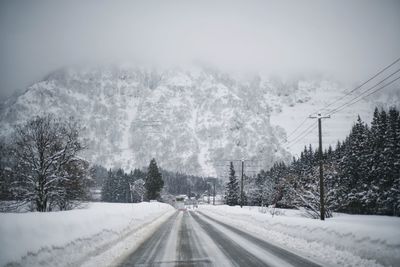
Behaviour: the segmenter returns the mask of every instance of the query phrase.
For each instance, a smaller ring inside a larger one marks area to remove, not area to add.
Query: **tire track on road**
[[[311,261],[282,248],[281,248],[261,239],[256,237],[237,228],[217,220],[207,215],[202,212],[197,212],[209,220],[218,224],[237,234],[246,239],[252,243],[264,249],[277,257],[282,259],[286,262],[294,266],[307,267],[321,267],[321,266]]]

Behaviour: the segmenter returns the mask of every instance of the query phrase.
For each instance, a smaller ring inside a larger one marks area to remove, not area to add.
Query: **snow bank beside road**
[[[257,207],[245,207],[213,206],[205,205],[199,207],[199,211],[216,219],[245,230],[267,240],[279,245],[296,250],[301,253],[330,264],[342,266],[399,266],[400,260],[400,218],[384,216],[351,215],[343,214],[336,214],[336,217],[328,219],[324,222],[302,217],[298,211],[284,210],[285,216],[272,216],[268,213],[260,213]]]
[[[175,209],[169,205],[161,203],[118,204],[114,203],[90,203],[87,209],[74,210],[60,212],[40,213],[36,212],[19,214],[11,213],[0,213],[0,267],[10,262],[16,262],[24,266],[46,265],[51,266],[80,265],[90,258],[108,249],[128,235],[136,233],[142,228],[163,215],[172,214]],[[135,239],[138,243],[145,238],[139,235]]]

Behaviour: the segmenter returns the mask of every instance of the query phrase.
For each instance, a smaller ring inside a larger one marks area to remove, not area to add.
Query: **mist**
[[[0,1],[0,100],[38,80],[55,69],[73,64],[115,62],[124,61],[169,66],[184,65],[200,61],[228,71],[271,73],[281,75],[320,73],[331,75],[339,80],[354,82],[365,79],[398,57],[400,53],[400,1],[215,1],[50,1]]]

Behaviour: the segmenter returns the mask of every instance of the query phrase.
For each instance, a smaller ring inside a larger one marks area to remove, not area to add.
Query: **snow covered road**
[[[276,215],[272,217],[271,210],[267,211],[257,207],[232,207],[224,205],[219,206],[201,205],[198,210],[214,219],[247,232],[286,250],[292,251],[299,255],[316,260],[326,266],[368,266],[372,267],[385,266],[400,266],[400,218],[385,216],[363,215],[354,215],[335,213],[334,217],[323,221],[306,218],[301,210],[275,209]]]
[[[172,216],[146,241],[136,250],[122,261],[118,266],[312,266],[318,266],[317,264],[294,254],[286,250],[277,247],[245,232],[220,222],[204,214],[193,211],[186,212],[177,212]]]
[[[302,217],[299,210],[278,210],[275,216],[261,211],[260,207],[240,207],[201,205],[195,210],[179,212],[170,205],[161,203],[143,203],[133,204],[111,203],[88,203],[86,208],[68,211],[43,213],[33,212],[16,214],[12,213],[0,213],[0,266],[28,266],[55,267],[76,266],[87,267],[120,266],[318,266],[399,266],[400,258],[400,219],[386,216],[376,216],[337,214],[323,222]]]

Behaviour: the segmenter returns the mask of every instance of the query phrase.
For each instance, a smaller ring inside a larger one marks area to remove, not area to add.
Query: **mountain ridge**
[[[82,155],[91,162],[109,167],[121,167],[127,169],[146,166],[153,156],[163,168],[199,175],[224,176],[223,160],[236,159],[255,159],[254,164],[261,168],[268,168],[277,160],[289,161],[291,155],[282,145],[286,140],[287,127],[279,126],[279,121],[270,117],[278,117],[294,107],[312,103],[314,94],[323,87],[330,86],[332,91],[339,91],[337,83],[321,80],[296,80],[286,83],[278,79],[263,78],[256,75],[241,79],[215,69],[194,67],[187,69],[176,68],[160,70],[149,68],[111,66],[113,67],[64,68],[49,74],[45,79],[32,85],[12,103],[5,104],[0,114],[0,135],[5,136],[10,133],[13,124],[22,122],[35,115],[50,113],[63,117],[76,117],[82,124],[82,134],[88,144],[88,150]]]

